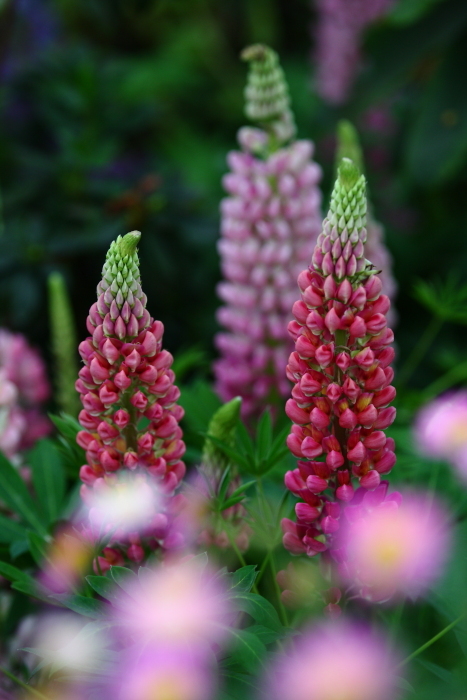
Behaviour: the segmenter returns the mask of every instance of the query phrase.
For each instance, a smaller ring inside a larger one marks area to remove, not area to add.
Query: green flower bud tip
[[[361,174],[359,169],[355,163],[349,158],[345,157],[342,160],[338,169],[338,180],[345,190],[350,193],[357,183],[362,180],[364,185],[364,178]]]
[[[364,167],[362,150],[359,141],[358,132],[352,123],[347,120],[340,120],[337,129],[337,142],[336,161],[337,165],[341,162],[343,158],[347,158],[353,161],[361,173],[364,173]]]
[[[290,101],[287,83],[276,53],[270,47],[260,44],[255,44],[244,49],[241,54],[241,58],[250,64],[245,95],[245,113],[248,118],[258,123],[263,128],[272,133],[279,143],[285,142],[294,137],[296,131],[293,114],[290,109]]]
[[[241,397],[236,397],[219,408],[212,417],[208,427],[208,435],[214,437],[232,447],[235,441],[235,432],[240,412],[242,400]],[[212,467],[226,467],[229,461],[218,445],[207,437],[204,444],[202,454],[202,461],[204,465]]]

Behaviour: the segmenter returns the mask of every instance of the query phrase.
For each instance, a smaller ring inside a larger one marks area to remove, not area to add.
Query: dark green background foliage
[[[0,4],[1,87],[0,182],[3,201],[3,228],[0,262],[0,323],[25,332],[48,353],[48,326],[45,314],[45,277],[51,269],[62,269],[68,280],[80,337],[85,335],[85,321],[108,243],[118,234],[137,227],[143,231],[141,251],[143,281],[151,312],[166,323],[166,346],[174,352],[197,344],[211,356],[216,303],[218,208],[226,152],[235,145],[235,131],[245,122],[242,112],[246,67],[238,60],[242,46],[259,40],[271,44],[280,54],[289,82],[300,136],[315,140],[318,160],[324,168],[324,199],[329,195],[333,168],[335,126],[339,118],[350,118],[360,130],[365,151],[371,196],[377,218],[384,223],[399,285],[397,342],[401,358],[407,354],[431,317],[412,292],[417,278],[442,280],[457,270],[459,286],[467,263],[466,155],[467,151],[467,92],[464,85],[467,62],[467,4],[462,0],[401,0],[387,18],[365,34],[365,65],[346,106],[329,108],[314,94],[311,60],[315,16],[312,3],[300,0],[3,0]],[[414,378],[414,386],[422,387],[462,359],[462,321],[449,321]],[[378,132],[368,124],[368,109],[385,108],[391,120]]]

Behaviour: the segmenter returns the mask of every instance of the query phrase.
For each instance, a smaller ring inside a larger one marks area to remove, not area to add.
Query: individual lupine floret
[[[102,279],[97,288],[98,301],[91,307],[86,326],[91,335],[79,345],[79,350],[84,363],[76,385],[84,408],[78,416],[84,430],[78,433],[77,441],[86,451],[87,462],[80,470],[83,497],[96,482],[121,470],[140,470],[155,479],[165,494],[171,494],[184,476],[185,466],[181,459],[185,451],[179,422],[183,415],[183,409],[176,403],[180,395],[179,389],[174,385],[174,372],[170,369],[173,359],[170,353],[162,349],[163,324],[152,318],[146,308],[146,297],[141,288],[138,257],[136,249],[141,233],[135,231],[118,238],[110,246],[103,269]]]
[[[365,256],[374,266],[378,270],[382,284],[382,290],[393,303],[397,290],[397,284],[392,272],[392,257],[385,244],[383,226],[374,218],[371,205],[368,200],[367,221],[366,227],[367,233],[367,239],[365,243]],[[363,156],[359,141],[358,134],[354,126],[348,120],[341,120],[338,125],[338,132],[337,163],[341,162],[344,157],[350,158],[363,174],[364,171]],[[387,314],[389,324],[394,326],[395,316],[392,307]]]
[[[269,399],[288,396],[289,386],[283,372],[291,347],[286,328],[295,294],[296,276],[310,258],[320,229],[320,211],[321,195],[317,185],[321,176],[320,167],[312,161],[313,145],[311,141],[303,140],[288,142],[294,136],[295,128],[289,106],[288,90],[275,53],[267,47],[257,45],[245,50],[242,57],[251,62],[246,97],[246,114],[258,122],[262,129],[245,127],[237,133],[241,151],[230,152],[228,159],[231,172],[224,176],[223,184],[229,195],[222,203],[221,239],[218,245],[225,280],[218,286],[218,294],[225,303],[218,311],[218,320],[227,331],[216,336],[216,344],[222,356],[214,365],[217,391],[225,402],[239,395],[243,398],[242,411],[244,415],[256,414]]]
[[[284,545],[295,554],[305,552],[311,556],[327,549],[330,540],[339,527],[340,507],[354,498],[354,480],[367,489],[376,489],[383,475],[389,473],[395,462],[394,441],[383,432],[395,419],[395,409],[389,405],[395,396],[395,390],[391,385],[393,371],[389,365],[394,358],[393,333],[387,326],[386,317],[390,304],[389,298],[381,293],[382,284],[372,265],[365,259],[366,223],[365,180],[350,159],[343,159],[331,198],[330,209],[317,243],[310,267],[299,275],[298,282],[302,297],[292,306],[295,319],[288,326],[295,343],[295,350],[290,357],[286,375],[295,385],[285,411],[294,424],[286,444],[298,459],[298,468],[286,474],[285,485],[302,500],[296,506],[297,522],[283,520]]]

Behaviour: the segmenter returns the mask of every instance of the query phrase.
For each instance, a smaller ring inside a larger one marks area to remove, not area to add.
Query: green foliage
[[[243,472],[259,476],[267,473],[288,454],[288,449],[285,445],[285,440],[290,430],[289,424],[274,435],[270,411],[265,410],[258,423],[255,440],[253,440],[244,424],[239,422],[237,432],[237,442],[234,448],[211,435],[208,436],[232,461]]]
[[[417,280],[414,291],[416,299],[432,312],[435,316],[444,321],[449,321],[462,324],[467,324],[467,284],[462,284],[457,274],[450,273],[443,282],[439,279],[432,282],[426,282],[423,280]]]

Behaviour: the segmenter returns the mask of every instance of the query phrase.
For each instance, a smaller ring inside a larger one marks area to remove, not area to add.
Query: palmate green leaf
[[[251,463],[254,463],[255,457],[255,447],[253,442],[247,429],[241,420],[239,422],[237,428],[237,432],[238,440],[239,444],[242,449],[244,454],[248,457]]]
[[[16,470],[2,453],[0,453],[0,499],[32,526],[38,532],[44,536],[46,533],[46,525],[43,521],[39,512],[21,477]]]
[[[58,447],[52,440],[44,439],[38,442],[28,455],[28,462],[32,468],[32,473],[34,489],[38,497],[41,509],[49,525],[59,518],[63,504],[65,489],[65,473]]]
[[[451,274],[443,281],[438,279],[431,282],[427,282],[423,280],[417,280],[414,289],[414,295],[416,299],[436,316],[442,320],[456,323],[467,324],[467,284],[462,284],[457,274]]]
[[[251,460],[245,458],[244,455],[234,448],[231,447],[224,442],[209,434],[205,437],[207,437],[219,447],[232,461],[235,465],[243,469],[243,470],[251,473],[252,469],[251,468],[252,463]]]

